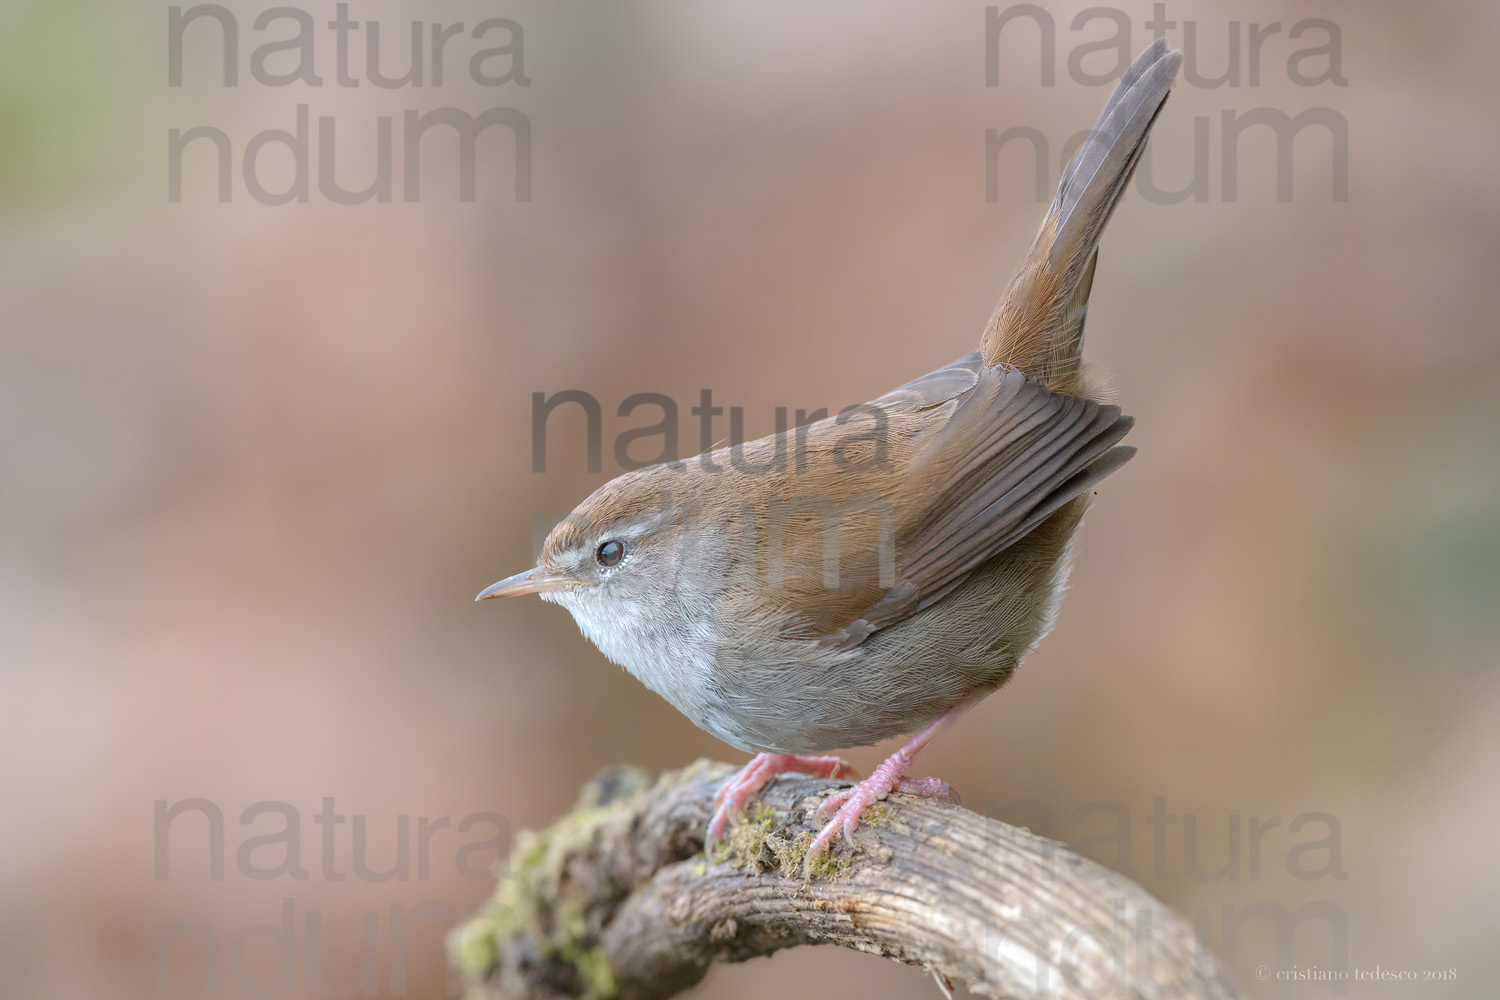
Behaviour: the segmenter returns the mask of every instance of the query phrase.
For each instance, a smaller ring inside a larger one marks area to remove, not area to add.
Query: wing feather
[[[898,580],[856,620],[824,638],[825,645],[851,646],[943,598],[981,566],[1128,459],[1134,450],[1116,445],[1134,423],[1115,406],[1054,392],[1012,368],[983,369],[973,388],[965,392],[946,423],[914,458],[906,474],[909,480],[931,484],[924,492],[919,516],[903,519],[910,527],[898,541]]]

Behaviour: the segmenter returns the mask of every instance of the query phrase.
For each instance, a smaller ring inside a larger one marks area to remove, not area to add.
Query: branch
[[[646,1000],[669,997],[699,981],[714,961],[738,962],[802,944],[835,944],[927,968],[944,988],[957,981],[981,996],[1013,998],[1233,998],[1234,989],[1187,925],[1136,884],[1043,838],[941,801],[896,795],[866,811],[852,848],[845,843],[821,860],[810,882],[803,879],[802,860],[815,831],[811,818],[825,793],[848,782],[784,775],[768,786],[711,860],[703,856],[703,837],[716,787],[733,772],[727,765],[701,762],[655,781],[633,768],[609,771],[586,787],[576,811],[546,831],[520,835],[492,903],[450,936],[450,949],[466,980],[469,1000],[571,997]]]

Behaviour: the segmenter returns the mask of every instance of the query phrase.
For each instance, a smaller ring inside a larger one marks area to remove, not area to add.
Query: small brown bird
[[[825,752],[918,732],[867,779],[824,800],[819,817],[828,819],[808,855],[825,850],[841,828],[850,837],[864,808],[894,791],[952,798],[946,782],[905,776],[916,754],[976,702],[1002,685],[1052,624],[1069,565],[1069,545],[1096,483],[1123,464],[1135,449],[1118,445],[1133,420],[1092,397],[1082,367],[1083,328],[1100,235],[1131,177],[1182,58],[1158,39],[1128,69],[1062,181],[1031,250],[997,307],[976,352],[840,415],[760,440],[626,473],[597,490],[549,533],[539,566],[486,588],[478,599],[535,593],[568,609],[590,641],[708,732],[757,756],[720,790],[708,841],[717,840],[730,817],[775,775],[794,771],[837,777],[848,765]]]

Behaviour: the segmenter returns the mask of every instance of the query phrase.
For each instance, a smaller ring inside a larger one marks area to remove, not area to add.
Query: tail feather
[[[1006,290],[981,342],[985,365],[1007,364],[1061,392],[1081,394],[1083,327],[1096,264],[1098,241],[1140,158],[1152,125],[1169,93],[1181,63],[1181,52],[1169,51],[1164,40],[1157,40],[1139,56],[1121,79],[1091,133],[1061,179],[1059,189],[1023,266]]]

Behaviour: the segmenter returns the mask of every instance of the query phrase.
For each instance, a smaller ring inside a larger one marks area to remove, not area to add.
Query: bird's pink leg
[[[868,806],[887,797],[892,790],[957,802],[957,797],[947,783],[935,778],[907,779],[904,774],[917,754],[989,692],[985,690],[971,695],[938,717],[878,767],[869,778],[848,789],[836,792],[826,798],[818,811],[818,820],[828,820],[809,849],[808,860],[828,849],[841,830],[851,843],[861,815]]]
[[[831,756],[809,757],[762,753],[757,755],[718,790],[714,801],[715,811],[707,831],[706,848],[711,849],[720,840],[731,817],[744,808],[747,801],[779,774],[798,773],[826,777],[853,777],[855,773],[850,765],[840,758]]]

